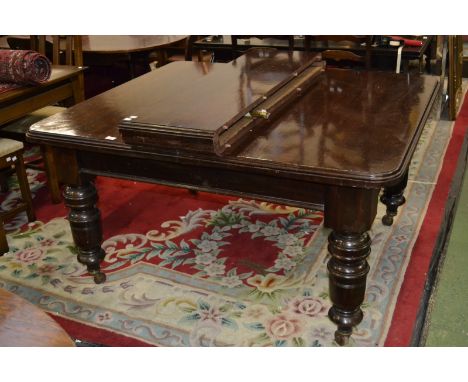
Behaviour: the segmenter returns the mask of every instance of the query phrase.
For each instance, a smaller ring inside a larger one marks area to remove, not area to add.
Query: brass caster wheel
[[[102,272],[96,272],[98,273],[94,274],[94,281],[96,284],[100,284],[105,282],[106,280],[106,275]]]
[[[351,332],[351,330],[347,331],[343,331],[337,330],[335,333],[335,339],[336,343],[340,346],[347,346],[349,343]]]
[[[382,219],[382,223],[387,226],[391,226],[392,225],[394,220],[393,217],[393,216],[388,215],[384,215]]]

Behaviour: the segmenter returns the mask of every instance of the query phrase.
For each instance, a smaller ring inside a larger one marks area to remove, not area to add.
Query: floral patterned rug
[[[84,267],[78,264],[64,206],[49,203],[43,172],[28,170],[38,221],[28,224],[24,215],[8,224],[10,252],[0,258],[0,286],[20,295],[57,317],[65,318],[61,322],[65,329],[80,327],[72,333],[85,341],[92,337],[93,331],[101,333],[100,343],[117,346],[124,344],[118,339],[129,338],[140,344],[163,346],[335,346],[333,335],[335,328],[326,315],[330,305],[326,264],[328,255],[326,248],[329,231],[322,226],[323,212],[204,193],[193,195],[186,190],[99,177],[96,184],[103,202],[99,205],[103,218],[106,257],[101,267],[108,276],[106,283],[96,286]],[[354,331],[350,346],[382,346],[385,342],[400,288],[414,243],[425,215],[452,132],[453,124],[430,119],[427,124],[410,167],[410,179],[405,195],[408,202],[401,208],[392,228],[381,224],[384,208],[380,203],[377,217],[371,231],[373,240],[363,321]],[[1,208],[11,207],[18,199],[16,179],[11,177],[11,193],[4,196]]]

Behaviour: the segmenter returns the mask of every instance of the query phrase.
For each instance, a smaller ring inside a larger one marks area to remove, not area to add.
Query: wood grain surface
[[[63,329],[50,317],[44,311],[22,298],[4,289],[0,288],[0,346],[53,346],[66,347],[75,346],[73,341]]]

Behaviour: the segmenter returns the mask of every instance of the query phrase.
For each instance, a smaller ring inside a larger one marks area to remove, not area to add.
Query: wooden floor
[[[23,347],[28,346],[47,346],[70,347],[75,346],[74,342],[62,328],[49,316],[41,309],[19,296],[4,289],[0,288],[0,346],[19,346]]]

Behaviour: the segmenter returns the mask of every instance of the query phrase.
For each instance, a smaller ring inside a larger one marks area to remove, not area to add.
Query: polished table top
[[[36,306],[22,298],[0,287],[0,346],[51,346],[70,347],[75,346],[74,342],[62,328],[50,317],[42,310]]]
[[[438,78],[418,75],[327,69],[308,92],[296,101],[276,120],[260,132],[254,132],[249,143],[237,154],[226,157],[191,152],[190,147],[185,150],[154,149],[158,154],[182,160],[202,160],[227,166],[232,165],[280,170],[290,174],[298,174],[312,181],[343,185],[365,185],[369,187],[384,186],[400,178],[408,165],[438,87]],[[165,115],[176,123],[185,115],[191,115],[194,123],[202,125],[216,118],[218,108],[235,108],[248,102],[253,93],[262,93],[262,88],[268,81],[281,73],[281,65],[274,65],[256,78],[246,78],[245,73],[248,60],[241,58],[230,63],[206,63],[186,62],[172,63],[77,105],[32,126],[27,136],[35,141],[88,150],[106,150],[126,155],[135,149],[122,141],[118,127],[122,119],[131,116],[149,120],[168,93],[180,94],[181,103],[172,108],[172,115]],[[199,95],[200,99],[192,99],[193,105],[184,96],[191,84],[202,80],[211,81],[212,91]],[[305,52],[295,52],[290,57],[286,51],[277,55],[279,61],[287,57],[291,60],[301,60]],[[228,77],[232,84],[229,91],[217,92],[218,84]]]

